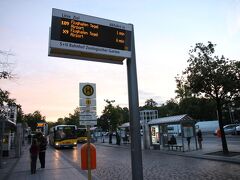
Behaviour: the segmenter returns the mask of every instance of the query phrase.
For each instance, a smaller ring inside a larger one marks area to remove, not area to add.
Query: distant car
[[[236,125],[236,132],[239,136],[240,134],[240,123],[237,127]]]
[[[224,131],[226,135],[230,134],[235,135],[236,134],[236,130],[237,124],[228,124],[230,125],[226,125],[222,128],[224,128]]]
[[[224,128],[225,135],[231,135],[240,134],[240,124],[230,124],[226,125],[222,128]],[[217,132],[219,128],[217,128],[214,133],[214,135],[217,135]]]

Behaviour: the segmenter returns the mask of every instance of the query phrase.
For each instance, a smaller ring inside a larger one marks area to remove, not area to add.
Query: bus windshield
[[[56,138],[55,136],[56,140],[68,139],[75,138],[76,138],[75,129],[75,127],[73,126],[60,126],[62,127],[58,127],[56,131]]]
[[[87,135],[87,133],[86,128],[80,129],[79,127],[77,130],[77,137],[86,137]]]

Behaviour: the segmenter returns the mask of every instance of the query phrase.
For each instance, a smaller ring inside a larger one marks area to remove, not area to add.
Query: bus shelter
[[[131,143],[130,142],[130,124],[131,123],[127,122],[125,123],[120,126],[119,125],[120,132],[120,136],[122,140],[123,144]]]
[[[155,149],[159,149],[163,148],[164,150],[167,146],[169,150],[169,141],[172,135],[173,136],[175,137],[177,142],[175,146],[176,151],[178,147],[181,151],[190,150],[197,150],[197,142],[195,126],[196,121],[194,120],[186,114],[181,115],[171,116],[160,118],[154,119],[148,122],[148,123],[150,130],[150,145]],[[173,147],[172,145],[172,149],[173,151]]]

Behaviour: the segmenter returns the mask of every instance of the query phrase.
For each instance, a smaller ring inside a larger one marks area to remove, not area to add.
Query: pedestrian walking
[[[203,138],[202,137],[202,133],[200,129],[199,129],[197,133],[198,140],[199,148],[202,149],[202,142]]]
[[[37,139],[38,137],[39,147],[39,158],[41,166],[41,168],[45,168],[45,156],[47,145],[47,140],[43,135],[42,133],[39,133]]]
[[[121,138],[118,131],[116,131],[116,144],[119,145],[121,144]]]
[[[190,145],[191,137],[187,137],[188,149],[190,152]]]
[[[113,134],[111,130],[109,133],[109,144],[112,144],[112,138]]]
[[[102,134],[102,143],[104,143],[105,139],[103,131]]]
[[[38,140],[34,139],[33,138],[31,146],[29,150],[30,151],[31,165],[31,174],[35,174],[36,173],[36,169],[37,157],[39,153],[39,147],[37,143],[37,141]]]

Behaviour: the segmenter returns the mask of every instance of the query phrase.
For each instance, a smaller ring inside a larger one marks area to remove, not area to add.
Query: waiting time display
[[[69,19],[60,17],[53,17],[52,21],[51,38],[53,40],[83,44],[109,48],[130,51],[131,49],[131,32],[126,30],[115,28],[97,24],[87,22],[79,21],[73,19]]]
[[[92,16],[76,13],[58,9],[53,9],[52,14],[52,21],[50,30],[49,49],[49,56],[69,58],[85,60],[112,63],[123,64],[123,60],[127,58],[131,58],[131,45],[133,30],[133,25],[125,23],[109,20]]]

